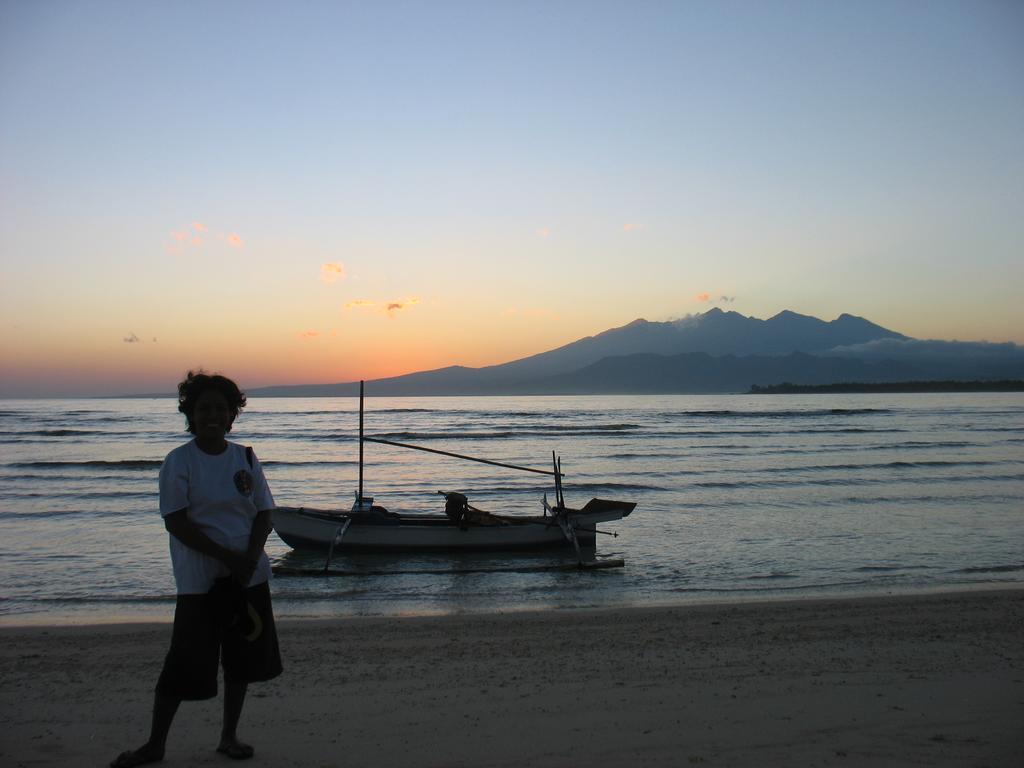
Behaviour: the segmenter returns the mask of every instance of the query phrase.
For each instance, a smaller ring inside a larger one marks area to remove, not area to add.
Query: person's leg
[[[110,764],[112,768],[131,768],[161,761],[164,756],[166,742],[171,725],[182,699],[165,696],[158,690],[155,695],[149,740],[138,749],[123,752]]]
[[[237,759],[244,759],[253,755],[254,751],[253,747],[238,740],[237,735],[237,727],[244,704],[248,683],[225,680],[224,715],[221,738],[217,751]]]
[[[166,696],[158,691],[155,695],[150,737],[147,745],[157,748],[162,758],[171,725],[182,699]]]
[[[155,692],[149,740],[139,748],[121,753],[110,765],[114,768],[130,768],[162,760],[170,728],[182,700],[196,700],[214,698],[217,692],[217,673],[219,650],[215,629],[204,618],[205,595],[179,595],[176,605],[171,643]]]
[[[263,583],[245,590],[246,621],[234,631],[227,632],[223,638],[221,659],[224,670],[224,718],[220,744],[218,751],[237,759],[251,758],[254,752],[252,747],[238,740],[237,727],[244,704],[248,683],[269,680],[281,673],[281,664],[276,632],[270,601],[269,584]]]

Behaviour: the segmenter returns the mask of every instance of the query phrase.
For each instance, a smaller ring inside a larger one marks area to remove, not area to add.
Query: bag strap
[[[245,451],[246,457],[251,470],[254,465],[254,452],[252,446],[246,446]]]

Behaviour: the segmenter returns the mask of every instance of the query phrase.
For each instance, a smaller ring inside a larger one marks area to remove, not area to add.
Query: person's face
[[[231,428],[233,419],[229,405],[224,395],[216,389],[206,389],[199,396],[193,411],[192,418],[195,436],[202,441],[216,442],[224,439],[225,435]]]

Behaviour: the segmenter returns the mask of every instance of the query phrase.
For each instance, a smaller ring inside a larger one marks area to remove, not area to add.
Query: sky
[[[225,372],[246,387],[368,379],[452,365],[485,366],[541,352],[634,320],[670,320],[718,307],[765,319],[786,309],[830,320],[849,312],[916,338],[1024,342],[1024,3],[1013,0],[566,2],[141,2],[0,0],[0,397],[95,395],[170,391],[190,367]]]

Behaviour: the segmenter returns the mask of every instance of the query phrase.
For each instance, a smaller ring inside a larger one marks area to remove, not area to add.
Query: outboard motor
[[[458,525],[462,530],[466,530],[467,526],[467,519],[469,510],[468,505],[468,498],[463,494],[456,492],[450,492],[445,494],[446,499],[445,510],[446,514],[452,522]]]

